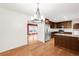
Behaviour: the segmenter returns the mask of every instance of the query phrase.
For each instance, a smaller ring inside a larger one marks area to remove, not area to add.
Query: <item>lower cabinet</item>
[[[79,51],[79,38],[75,38],[77,39],[73,39],[72,42],[72,49]]]
[[[79,39],[75,37],[71,37],[58,35],[53,36],[55,37],[55,46],[63,47],[66,48],[79,51]]]

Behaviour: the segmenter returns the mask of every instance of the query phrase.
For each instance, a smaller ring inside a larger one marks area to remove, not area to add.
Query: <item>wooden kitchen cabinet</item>
[[[59,36],[54,36],[55,38],[55,46],[59,46],[66,47],[65,44],[66,43],[64,39],[66,39],[62,36],[61,36],[57,35]]]
[[[79,39],[75,37],[64,36],[60,35],[56,35],[54,36],[55,38],[55,46],[61,47],[74,50],[79,51]]]
[[[50,21],[49,22],[50,28],[55,28],[55,23]]]
[[[50,28],[62,28],[60,27],[64,26],[64,28],[72,28],[72,21],[67,21],[59,22],[55,22],[49,21]]]
[[[78,47],[78,48],[75,49],[79,51],[79,50],[79,37],[76,41],[76,47]]]
[[[49,24],[50,26],[50,28],[55,28],[55,22],[50,21],[49,19],[45,18],[45,24]]]
[[[61,28],[62,24],[63,23],[60,22],[56,23],[56,28]]]
[[[75,29],[79,29],[79,23],[75,23],[77,24],[74,24],[73,28]]]
[[[65,29],[66,28],[72,28],[72,21],[66,21],[62,22],[57,22],[56,24],[56,28],[61,28],[63,25]]]
[[[74,38],[76,39],[72,39],[72,49],[79,51],[79,38]]]

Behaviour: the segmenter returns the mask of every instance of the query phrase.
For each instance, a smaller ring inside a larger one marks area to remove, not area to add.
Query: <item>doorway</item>
[[[28,44],[35,43],[37,40],[37,33],[38,35],[37,30],[37,24],[29,23],[27,25],[27,36]]]

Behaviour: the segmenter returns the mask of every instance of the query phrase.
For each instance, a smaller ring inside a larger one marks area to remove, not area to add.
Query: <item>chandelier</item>
[[[34,14],[35,15],[31,17],[31,20],[35,23],[39,23],[43,22],[44,18],[44,17],[40,15],[39,3],[37,3],[37,6],[36,13]]]

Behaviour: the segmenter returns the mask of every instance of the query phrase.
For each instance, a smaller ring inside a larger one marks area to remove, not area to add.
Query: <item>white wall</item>
[[[75,23],[79,23],[79,18],[74,19],[72,22],[74,26]]]
[[[25,32],[25,26],[28,27],[24,24],[28,21],[25,20],[29,19],[27,17],[27,15],[23,14],[17,12],[11,11],[7,9],[0,8],[0,52],[1,52],[11,49],[22,46],[23,45],[27,44],[27,37],[26,39],[27,35],[26,36],[27,32],[26,30]]]

